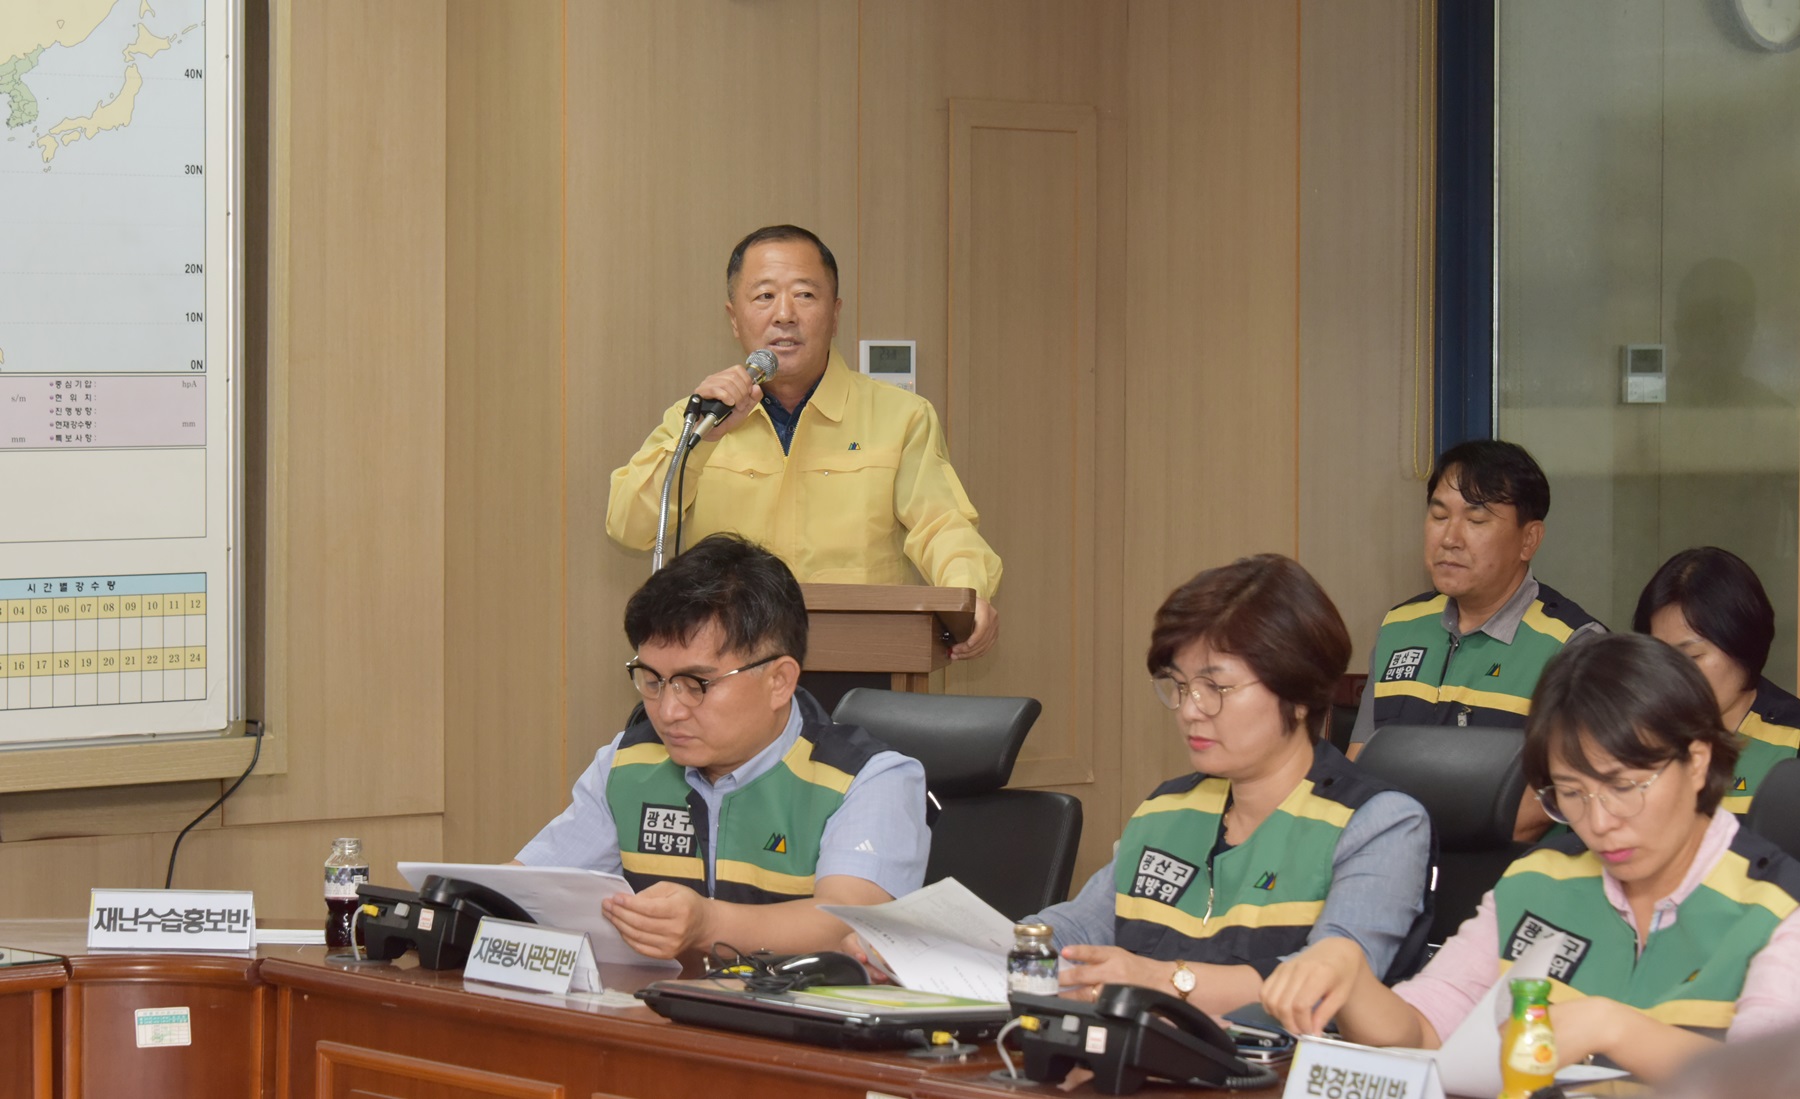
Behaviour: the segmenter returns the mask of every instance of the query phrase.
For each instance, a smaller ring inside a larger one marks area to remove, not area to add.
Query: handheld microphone
[[[689,401],[688,416],[700,414],[701,418],[691,436],[690,446],[694,445],[719,423],[730,416],[734,408],[715,398],[704,398],[694,395]],[[772,352],[765,348],[756,350],[748,356],[745,364],[753,384],[759,386],[776,374],[780,364]]]

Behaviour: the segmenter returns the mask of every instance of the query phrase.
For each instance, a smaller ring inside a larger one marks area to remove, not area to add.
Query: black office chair
[[[1800,758],[1782,760],[1769,770],[1757,788],[1744,822],[1747,827],[1772,841],[1792,858],[1800,858]]]
[[[1348,754],[1361,699],[1367,685],[1368,674],[1359,673],[1341,675],[1333,693],[1330,720],[1328,724],[1328,739],[1341,752]]]
[[[859,688],[847,692],[834,711],[834,721],[861,726],[896,750],[921,761],[929,789],[943,806],[933,827],[925,884],[952,876],[1004,915],[1015,919],[1066,899],[1082,827],[1082,806],[1077,798],[1060,792],[1005,789],[1024,738],[1042,710],[1036,699],[933,695]]]
[[[1421,802],[1433,823],[1439,850],[1435,892],[1435,910],[1428,941],[1441,945],[1477,907],[1484,892],[1492,888],[1508,865],[1528,848],[1512,840],[1518,810],[1526,788],[1520,757],[1524,739],[1523,730],[1485,727],[1390,726],[1378,729],[1356,760],[1357,765]]]

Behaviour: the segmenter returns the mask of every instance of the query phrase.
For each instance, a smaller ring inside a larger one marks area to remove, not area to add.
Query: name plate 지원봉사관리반
[[[464,970],[464,978],[543,992],[557,993],[602,991],[597,965],[586,934],[490,917],[482,918]]]

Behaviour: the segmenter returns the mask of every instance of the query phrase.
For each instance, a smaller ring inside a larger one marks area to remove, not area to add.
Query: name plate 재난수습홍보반
[[[96,888],[91,891],[87,941],[89,949],[122,949],[152,951],[209,951],[248,952],[254,950],[254,901],[252,891],[190,891]]]
[[[557,993],[602,991],[598,970],[587,934],[483,916],[464,971],[464,978],[536,991]]]
[[[1331,1039],[1300,1036],[1283,1093],[1283,1099],[1446,1099],[1434,1059],[1420,1051],[1376,1048]]]

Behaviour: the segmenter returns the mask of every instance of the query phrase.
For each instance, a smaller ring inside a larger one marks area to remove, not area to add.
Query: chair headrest
[[[1800,857],[1800,758],[1790,758],[1776,763],[1765,775],[1758,785],[1744,824],[1778,845],[1792,857]]]
[[[1008,782],[1022,743],[1041,711],[1041,704],[1032,698],[934,695],[856,688],[843,695],[832,716],[838,723],[859,725],[902,754],[918,759],[924,766],[928,787],[940,796],[965,796],[997,790]]]
[[[1483,727],[1414,726],[1392,725],[1380,728],[1357,757],[1356,765],[1418,800],[1427,809],[1443,851],[1491,850],[1509,847],[1525,785],[1520,756],[1524,741],[1523,730]]]

